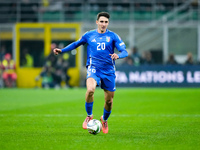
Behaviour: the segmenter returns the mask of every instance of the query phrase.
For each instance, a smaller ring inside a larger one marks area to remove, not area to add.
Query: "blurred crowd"
[[[129,57],[126,57],[122,63],[122,65],[134,66],[147,65],[163,64],[166,65],[200,65],[200,61],[194,61],[193,54],[190,52],[189,51],[186,55],[186,60],[185,58],[184,62],[178,62],[176,59],[174,54],[170,53],[166,62],[156,62],[154,58],[158,57],[160,56],[153,57],[151,51],[144,51],[141,55],[138,51],[138,49],[137,47],[133,47],[130,52],[128,56]],[[162,57],[161,55],[160,57]]]
[[[54,43],[52,43],[51,46],[51,50],[50,54],[46,57],[40,74],[35,78],[36,86],[36,87],[40,87],[40,83],[41,83],[43,88],[68,88],[69,86],[69,81],[70,77],[68,76],[67,72],[70,66],[69,65],[69,57],[70,57],[68,53],[65,53],[62,55],[55,56],[52,50],[58,46]],[[180,62],[176,60],[176,58],[174,54],[169,54],[167,62],[163,62],[159,63],[157,62],[153,59],[157,57],[153,57],[151,51],[144,51],[141,55],[139,52],[137,47],[133,47],[129,53],[128,57],[124,58],[120,64],[120,65],[127,66],[136,66],[149,65],[147,66],[154,65],[189,65],[200,65],[200,61],[195,61],[193,57],[193,54],[189,52],[185,55],[184,61]],[[11,54],[7,52],[6,51],[4,46],[2,46],[0,50],[0,87],[16,87],[16,83],[17,77],[15,61],[11,58],[13,58]],[[33,67],[33,59],[29,52],[25,49],[22,54],[23,54],[20,61],[21,63],[20,67]]]
[[[41,78],[42,80],[42,87],[45,88],[62,88],[60,87],[68,88],[69,86],[69,81],[70,77],[68,76],[67,72],[69,68],[69,63],[68,58],[69,60],[69,55],[70,54],[66,53],[62,55],[55,56],[53,52],[53,49],[57,47],[55,43],[52,43],[51,46],[51,53],[45,58],[45,62],[41,72],[35,79],[37,83]]]
[[[11,54],[9,53],[5,53],[7,54],[2,53],[2,52],[1,50],[0,57],[0,87],[15,87],[16,85],[17,74],[16,73],[16,66],[14,60],[13,61]]]
[[[67,53],[57,56],[54,55],[52,50],[56,47],[56,43],[52,43],[51,46],[51,52],[45,59],[41,72],[35,79],[36,83],[36,87],[40,87],[40,83],[41,83],[43,88],[68,88],[69,86],[69,81],[70,77],[66,74],[69,68],[69,54]],[[13,58],[11,54],[5,51],[4,47],[3,45],[0,49],[0,88],[2,87],[6,87],[10,88],[12,87],[16,87],[16,82],[17,78],[16,67],[15,61],[11,58]],[[21,58],[20,62],[22,62],[20,66],[21,67],[33,67],[33,59],[29,52],[25,49]]]

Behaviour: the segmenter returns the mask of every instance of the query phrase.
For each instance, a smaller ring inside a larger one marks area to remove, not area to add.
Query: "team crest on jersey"
[[[106,37],[106,41],[109,42],[110,42],[110,37]]]

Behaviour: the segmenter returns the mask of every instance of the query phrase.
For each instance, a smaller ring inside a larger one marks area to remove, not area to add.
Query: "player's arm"
[[[128,56],[128,53],[125,48],[121,48],[119,51],[121,52],[118,54],[119,58],[124,58]]]
[[[127,53],[125,44],[117,34],[115,37],[115,46],[120,53],[118,54],[115,53],[111,54],[110,55],[112,59],[116,60],[117,59],[124,58],[128,56],[128,51]]]
[[[62,49],[56,48],[53,50],[54,54],[57,55],[61,53],[62,53],[73,50],[74,49],[75,49],[81,45],[85,44],[86,42],[86,40],[84,36],[86,35],[82,36],[82,38],[77,41],[74,42],[70,44]]]
[[[114,60],[127,57],[128,55],[128,51],[127,53],[126,49],[123,50],[119,52],[122,52],[120,54],[112,53],[114,54],[109,54],[111,57],[111,59],[115,59]]]

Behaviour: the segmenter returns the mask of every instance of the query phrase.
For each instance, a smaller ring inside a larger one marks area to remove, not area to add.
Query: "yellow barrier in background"
[[[15,36],[16,52],[16,69],[18,77],[17,81],[17,85],[18,87],[27,88],[31,88],[36,86],[36,84],[35,77],[40,74],[42,68],[26,68],[20,67],[20,40],[23,39],[28,39],[33,40],[36,38],[42,40],[43,38],[44,42],[44,56],[48,56],[50,52],[51,47],[51,41],[54,40],[72,40],[77,41],[80,37],[80,23],[69,23],[71,24],[61,23],[58,24],[54,23],[18,23],[15,28],[16,32]],[[76,58],[75,67],[70,67],[67,73],[70,77],[70,81],[69,82],[70,86],[79,86],[80,74],[80,53],[79,47],[77,51]],[[24,28],[25,29],[35,29],[40,28],[44,29],[44,33],[38,34],[40,33],[29,32],[29,31],[20,33],[22,32],[19,31]],[[75,29],[75,33],[73,32],[59,33],[53,32],[52,34],[51,29],[54,29],[52,28],[59,29]]]

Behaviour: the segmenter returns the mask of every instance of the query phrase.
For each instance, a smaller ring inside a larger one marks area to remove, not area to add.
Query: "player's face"
[[[108,18],[107,18],[103,16],[101,16],[96,22],[96,23],[98,27],[98,32],[101,33],[105,33],[108,25],[109,23],[109,22]]]

